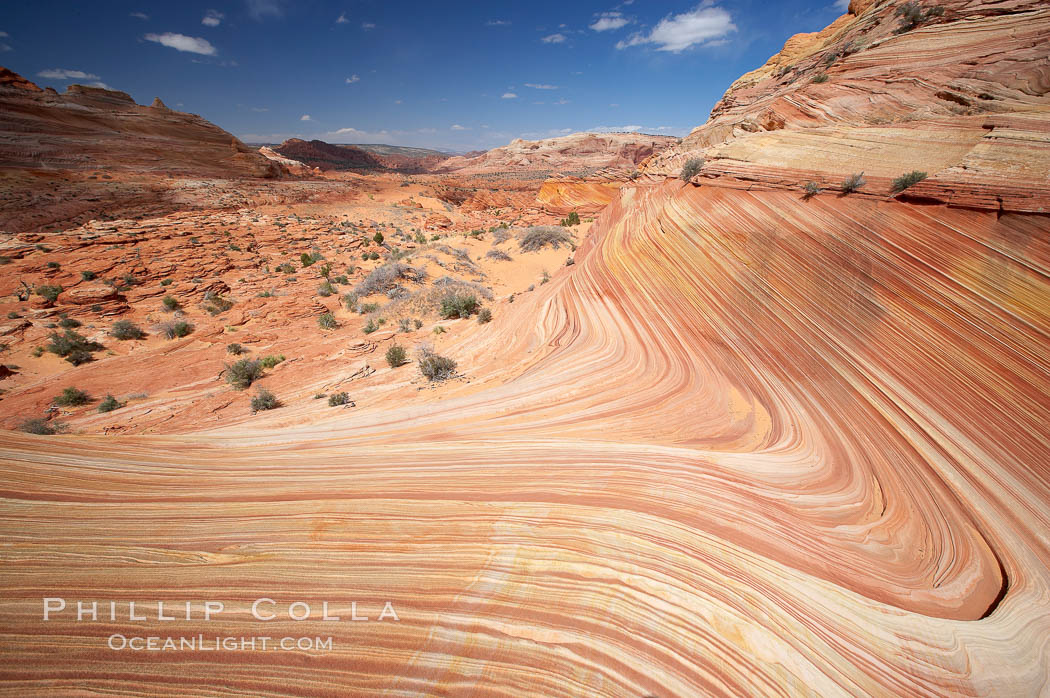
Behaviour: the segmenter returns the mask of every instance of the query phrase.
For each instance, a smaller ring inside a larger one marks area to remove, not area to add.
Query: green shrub
[[[270,369],[284,361],[286,357],[282,354],[280,355],[269,355],[259,360],[264,369]]]
[[[300,259],[301,265],[305,268],[310,266],[316,262],[311,255],[305,252],[301,254]]]
[[[581,221],[579,216],[577,212],[573,211],[566,218],[562,220],[560,224],[564,227],[569,227],[579,225]]]
[[[119,320],[113,324],[110,331],[110,335],[119,340],[136,340],[146,338],[146,333],[136,325],[130,321],[126,320]]]
[[[173,280],[169,278],[165,278],[167,279],[163,279],[160,283],[161,286],[168,286],[172,284]]]
[[[394,344],[387,351],[385,356],[386,360],[391,368],[396,368],[406,363],[407,359],[407,354],[404,348],[400,345]]]
[[[372,303],[366,303],[358,306],[359,312],[361,315],[373,313],[378,311],[380,307],[378,303],[370,302]]]
[[[172,312],[180,308],[180,304],[178,300],[170,295],[166,295],[162,300],[163,306],[167,311]]]
[[[927,178],[927,173],[920,171],[912,171],[893,180],[892,189],[893,193],[899,193],[922,181]]]
[[[8,320],[9,319],[18,319],[22,317],[17,311],[9,311],[7,315]]]
[[[376,323],[375,319],[370,318],[366,324],[361,330],[366,334],[370,334],[376,331],[380,328],[380,325]]]
[[[457,365],[455,361],[449,358],[438,355],[430,347],[424,347],[419,350],[418,363],[421,374],[429,380],[434,381],[442,381],[454,377]]]
[[[241,359],[232,364],[226,366],[226,381],[237,390],[245,390],[256,380],[262,377],[263,373],[263,366],[259,360],[247,359]]]
[[[855,173],[847,178],[843,183],[841,187],[842,192],[847,194],[855,192],[867,184],[863,177],[863,173]]]
[[[322,297],[328,297],[335,294],[337,290],[333,284],[329,281],[325,281],[319,286],[318,291],[318,295]]]
[[[83,281],[91,281],[97,279],[97,275],[94,271],[87,270],[79,272]]]
[[[485,307],[478,312],[477,321],[480,324],[486,324],[492,320],[492,314],[490,310]]]
[[[50,261],[46,263],[46,267],[49,269],[56,269],[54,270],[60,269],[60,264],[54,261]]]
[[[384,241],[384,237],[381,231],[377,231],[373,237],[373,241],[378,245],[382,245]]]
[[[704,158],[696,157],[686,161],[680,173],[680,179],[686,182],[690,182],[701,170],[705,162]]]
[[[98,412],[103,413],[107,413],[123,407],[124,403],[119,402],[112,394],[107,394],[105,398],[101,402],[98,407]]]
[[[812,82],[818,84],[826,83],[828,80],[828,76],[824,73],[820,73],[813,78]]]
[[[339,392],[328,397],[328,405],[333,407],[336,406],[340,406],[348,404],[350,400],[347,392]]]
[[[80,327],[82,323],[74,318],[62,317],[58,323],[59,327],[66,329],[72,329]]]
[[[251,400],[251,408],[253,413],[261,411],[271,410],[279,407],[280,403],[274,394],[262,387]]]
[[[423,321],[417,318],[413,320],[413,323],[416,330],[420,329],[423,325]]]
[[[472,294],[449,293],[441,299],[441,303],[439,313],[443,319],[467,318],[476,313],[479,308],[479,303],[477,297]]]
[[[66,330],[64,334],[52,333],[49,337],[48,351],[57,355],[61,356],[74,365],[80,365],[92,360],[92,352],[102,349],[102,345],[89,340],[73,330]]]
[[[185,337],[193,331],[193,325],[185,321],[176,321],[162,324],[160,328],[161,333],[169,340]]]
[[[242,345],[238,343],[229,343],[226,348],[227,353],[234,355],[240,355],[247,352]]]
[[[400,318],[398,322],[399,326],[398,331],[401,332],[406,333],[411,331],[411,322],[409,318]]]
[[[821,192],[822,188],[815,182],[810,181],[805,184],[803,188],[804,189],[805,197],[808,198],[815,196]]]
[[[53,401],[56,405],[65,407],[80,406],[88,403],[91,399],[87,393],[74,387],[66,387],[59,396],[55,397]]]
[[[359,299],[357,294],[353,293],[348,293],[343,295],[342,300],[347,310],[354,312],[357,306]]]
[[[224,313],[234,306],[234,302],[212,291],[205,292],[204,299],[205,305],[204,310],[213,316]]]
[[[499,249],[493,248],[486,253],[486,257],[500,261],[512,261],[512,257],[507,253]]]
[[[326,312],[318,318],[318,324],[321,329],[333,329],[337,327],[337,322],[334,315],[330,312]]]
[[[57,300],[58,296],[62,293],[63,289],[60,285],[42,285],[35,288],[35,293],[46,300],[50,304],[54,304]]]

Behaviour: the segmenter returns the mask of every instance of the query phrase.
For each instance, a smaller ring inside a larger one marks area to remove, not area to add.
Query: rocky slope
[[[494,149],[473,157],[453,157],[441,164],[435,171],[444,173],[473,174],[523,173],[541,176],[557,173],[572,174],[586,173],[605,168],[615,168],[631,171],[653,154],[677,142],[677,138],[633,133],[577,133],[562,137],[537,141],[516,140],[506,146]]]
[[[380,145],[355,145],[333,144],[318,140],[305,141],[293,138],[272,149],[283,156],[299,161],[308,166],[323,170],[384,171],[388,170],[411,174],[428,172],[447,159],[447,155],[430,150]]]
[[[903,194],[909,198],[982,209],[1044,213],[1050,209],[1050,69],[1045,39],[1050,32],[1050,8],[1036,0],[947,0],[921,4],[921,14],[913,24],[898,14],[901,2],[852,2],[850,13],[820,33],[794,36],[779,55],[733,84],[713,111],[709,121],[692,132],[680,146],[654,158],[647,171],[657,175],[677,175],[687,157],[707,158],[698,178],[723,186],[796,188],[810,180],[826,189],[838,187],[847,175],[863,172],[868,182],[860,196],[889,196],[893,179],[912,170],[927,172],[927,179]]]
[[[170,110],[158,99],[149,106],[138,105],[127,93],[72,84],[63,95],[49,88],[44,90],[4,68],[0,68],[0,168],[15,168],[83,171],[99,169],[140,173],[191,173],[197,176],[224,176],[277,177],[281,168],[220,128],[198,116]]]

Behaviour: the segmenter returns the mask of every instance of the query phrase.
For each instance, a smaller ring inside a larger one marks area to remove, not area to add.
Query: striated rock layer
[[[221,687],[264,695],[391,694],[507,695],[1036,694],[1050,667],[1044,639],[1050,636],[1050,446],[1045,437],[1050,393],[1050,227],[1045,218],[822,196],[803,205],[789,192],[744,192],[671,183],[627,189],[602,215],[577,260],[536,293],[502,309],[493,323],[467,330],[449,350],[475,378],[438,396],[378,401],[315,426],[253,432],[250,426],[189,437],[117,438],[2,436],[4,547],[0,578],[5,604],[3,680],[24,692],[65,687],[200,695]],[[67,613],[39,636],[41,596],[130,600],[225,599],[231,612],[218,620],[143,624],[138,634],[322,634],[334,637],[333,652],[195,654],[174,674],[158,671],[150,656],[101,650],[109,633],[134,631],[124,623],[77,623]],[[251,601],[265,595],[284,603],[356,600],[376,617],[383,601],[394,603],[400,622],[259,624],[247,612]]]

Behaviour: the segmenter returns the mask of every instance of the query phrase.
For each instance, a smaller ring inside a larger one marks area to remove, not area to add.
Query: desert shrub
[[[290,263],[284,263],[277,266],[276,270],[287,274],[291,274],[296,271],[295,267]]]
[[[366,278],[354,289],[359,296],[366,296],[381,293],[385,293],[395,288],[402,280],[419,283],[426,278],[425,270],[407,265],[399,262],[391,262],[380,266],[370,272]]]
[[[80,406],[88,403],[91,399],[87,393],[74,387],[66,387],[60,395],[55,397],[53,401],[56,405],[65,407]]]
[[[913,171],[894,179],[892,185],[892,190],[895,194],[901,192],[922,181],[927,177],[927,173],[920,171]]]
[[[319,286],[318,291],[318,295],[322,297],[328,297],[334,295],[337,291],[334,285],[329,281],[325,281]]]
[[[828,77],[826,73],[821,73],[813,78],[812,82],[818,84],[824,83],[828,81]]]
[[[12,261],[11,257],[5,256],[0,256],[0,265],[5,265],[10,264]]]
[[[332,280],[334,284],[343,285],[347,285],[350,283],[348,277],[345,275],[338,275]]]
[[[79,272],[83,281],[91,281],[97,279],[97,275],[94,271],[87,270]]]
[[[253,413],[261,411],[271,410],[280,406],[280,403],[274,394],[262,387],[251,400],[251,408]]]
[[[338,324],[333,313],[327,312],[318,317],[318,324],[321,329],[332,329],[336,328]]]
[[[234,355],[240,355],[246,352],[246,351],[242,345],[238,343],[229,343],[226,348],[227,353]]]
[[[399,332],[407,332],[411,331],[411,322],[409,318],[399,318]]]
[[[551,278],[549,273],[547,270],[543,270],[543,274],[541,280],[541,285],[545,284],[549,282]]]
[[[279,355],[267,355],[259,360],[263,368],[270,369],[282,362],[287,358],[282,354]]]
[[[50,261],[46,263],[46,267],[49,269],[53,269],[55,270],[60,269],[60,263],[54,261]]]
[[[103,413],[107,413],[123,407],[125,405],[120,402],[111,394],[107,394],[105,398],[101,402],[98,407],[98,412]]]
[[[565,263],[565,266],[572,266],[576,263],[573,257],[568,257]]]
[[[373,313],[379,310],[379,304],[374,302],[369,303],[365,303],[358,306],[360,314],[366,314]]]
[[[354,293],[348,293],[343,295],[342,301],[347,309],[352,312],[356,309],[359,299],[358,295]]]
[[[407,354],[404,348],[400,345],[394,344],[387,351],[385,357],[390,367],[395,368],[404,364],[407,360]]]
[[[234,306],[233,302],[212,291],[207,291],[204,296],[204,310],[214,316],[225,312]]]
[[[167,311],[172,312],[180,308],[180,304],[177,299],[170,295],[166,295],[162,300],[163,306]]]
[[[414,328],[418,330],[419,329],[423,326],[423,321],[417,318],[413,320]]]
[[[577,212],[573,211],[564,219],[560,222],[563,227],[569,227],[579,225],[581,221],[579,216]]]
[[[161,280],[160,285],[165,287],[170,285],[173,283],[173,279],[168,278]]]
[[[462,294],[453,292],[446,295],[441,301],[439,313],[443,319],[467,318],[476,313],[479,308],[479,303],[477,297],[472,294]]]
[[[169,340],[185,337],[193,331],[193,325],[188,322],[182,320],[178,321],[163,323],[160,327],[160,332]]]
[[[519,239],[519,249],[524,252],[536,251],[550,246],[558,250],[561,244],[569,244],[571,239],[569,232],[562,226],[534,226],[525,230]]]
[[[82,323],[74,318],[62,317],[58,323],[59,327],[66,329],[74,329],[80,327]]]
[[[384,241],[384,237],[381,231],[377,231],[373,237],[373,241],[378,245],[382,245]]]
[[[130,321],[126,320],[119,320],[113,324],[110,330],[110,335],[119,340],[135,340],[144,338],[146,334],[142,329]]]
[[[310,266],[316,262],[311,255],[305,252],[300,255],[300,260],[302,267],[306,268]]]
[[[908,32],[918,27],[920,24],[933,18],[943,16],[944,12],[944,8],[939,6],[933,6],[924,11],[919,3],[914,0],[910,0],[897,8],[895,16],[900,17],[900,23],[895,33],[899,34]]]
[[[362,331],[366,334],[370,334],[376,331],[380,328],[380,325],[376,322],[374,318],[370,318],[366,324],[366,325],[362,327]]]
[[[256,380],[262,377],[263,373],[263,368],[262,364],[259,360],[247,359],[241,359],[232,364],[226,366],[226,381],[237,390],[242,390],[246,389]]]
[[[92,352],[102,349],[102,345],[92,341],[70,329],[63,334],[53,333],[49,336],[49,343],[46,350],[62,357],[74,365],[79,365],[92,360]]]
[[[45,299],[50,304],[54,304],[57,300],[58,296],[62,293],[63,289],[60,285],[42,285],[35,288],[35,293]]]
[[[500,261],[512,261],[512,257],[507,253],[499,249],[491,249],[486,253],[486,257]]]
[[[9,311],[7,315],[8,320],[9,319],[18,319],[22,317],[17,311]]]
[[[803,188],[805,196],[808,197],[816,196],[818,194],[822,191],[821,187],[815,182],[810,181],[805,184]]]
[[[485,307],[478,312],[477,321],[480,324],[486,324],[492,320],[492,314],[490,310]]]
[[[125,285],[129,287],[136,285],[139,283],[137,278],[131,273],[126,273],[128,274],[123,275],[122,279]]]
[[[65,425],[58,423],[54,423],[42,418],[31,418],[23,421],[19,426],[19,430],[25,433],[40,435],[53,435],[65,431]]]
[[[337,406],[347,405],[350,401],[348,393],[344,392],[339,392],[328,397],[328,405],[332,407]]]
[[[701,170],[705,162],[704,158],[696,157],[686,161],[679,175],[682,180],[689,183]]]
[[[420,348],[417,361],[422,375],[432,381],[442,381],[454,377],[457,365],[455,361],[447,357],[444,357],[436,353],[429,347],[425,347]]]
[[[847,194],[856,192],[866,184],[866,180],[863,177],[863,173],[855,173],[847,178],[843,183],[841,187],[842,192]]]

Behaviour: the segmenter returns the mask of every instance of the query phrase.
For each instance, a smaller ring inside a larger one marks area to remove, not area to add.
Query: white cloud
[[[225,15],[222,13],[215,10],[207,10],[202,20],[202,24],[206,26],[213,27],[219,26]]]
[[[0,38],[8,38],[9,36],[8,32],[0,31]]]
[[[346,84],[352,84],[356,83],[360,81],[360,77],[356,74],[353,74],[353,75],[345,79]]]
[[[349,21],[346,16],[345,12],[340,14],[336,21],[337,24],[344,24],[349,23]]]
[[[655,44],[658,50],[678,53],[695,45],[703,45],[723,38],[728,34],[737,30],[729,13],[723,8],[712,6],[708,1],[688,12],[676,15],[670,15],[661,20],[648,34],[640,33],[616,44],[618,49],[644,44]]]
[[[262,113],[267,112],[270,110],[268,108],[258,107],[253,107],[250,109],[254,112]]]
[[[486,23],[488,27],[489,26],[510,26],[512,22],[504,20],[490,20]]]
[[[559,44],[565,42],[567,38],[566,36],[560,33],[556,33],[540,38],[545,43]]]
[[[42,78],[60,80],[69,80],[73,79],[90,80],[98,80],[100,76],[83,72],[78,70],[56,69],[49,69],[38,72],[37,76]]]
[[[261,20],[267,17],[273,17],[278,18],[283,15],[282,0],[245,0],[248,14],[254,19]]]
[[[364,22],[361,26],[362,29],[367,31],[375,28],[377,24],[370,22]]]
[[[215,55],[218,51],[206,39],[187,36],[182,34],[168,32],[161,34],[146,34],[143,39],[153,42],[175,49],[181,52],[188,52],[203,55]]]
[[[132,12],[129,16],[140,19],[145,21],[149,21],[149,16],[142,12]]]
[[[837,10],[843,12],[847,12],[850,0],[836,0],[832,6]]]
[[[545,84],[541,84],[525,83],[525,86],[533,89],[542,90],[555,90],[559,88],[555,85]]]
[[[654,134],[665,134],[681,136],[686,134],[687,130],[669,126],[652,127],[648,127],[636,124],[621,126],[598,126],[588,129],[589,132],[599,133],[614,132],[632,132]]]
[[[113,90],[110,86],[103,82],[99,81],[90,83],[89,84],[90,87],[95,87],[107,90]]]
[[[300,121],[311,121],[312,119],[310,115],[306,114],[305,114],[300,117]]]
[[[515,99],[519,96],[515,93],[511,92],[505,92],[501,97],[501,99]]]
[[[471,130],[468,128],[458,124],[453,124],[450,128],[451,130],[456,131],[464,131]]]
[[[557,105],[564,105],[570,103],[569,100],[565,99],[566,98],[562,98],[558,100],[551,103]]]
[[[590,29],[596,32],[600,32],[619,29],[631,23],[631,20],[627,19],[619,12],[606,12],[599,15],[598,19],[594,23],[590,25]]]

